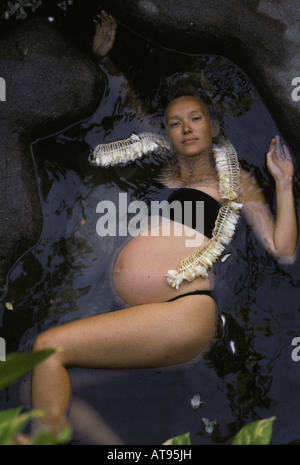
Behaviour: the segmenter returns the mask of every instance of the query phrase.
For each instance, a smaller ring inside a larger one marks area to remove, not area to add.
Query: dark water
[[[225,113],[225,132],[237,150],[242,163],[258,177],[273,210],[274,206],[273,184],[265,168],[264,156],[271,138],[279,131],[250,81],[238,68],[222,57],[192,57],[164,51],[141,41],[127,61],[121,51],[129,45],[125,41],[114,50],[118,65],[132,84],[142,101],[140,106],[130,91],[123,76],[110,77],[107,94],[93,117],[49,138],[33,142],[32,147],[44,218],[44,226],[39,242],[19,259],[8,276],[7,292],[2,296],[1,327],[11,350],[29,351],[34,337],[43,330],[66,322],[117,309],[119,304],[109,284],[110,262],[125,238],[111,237],[99,238],[96,232],[96,206],[101,199],[117,199],[119,191],[128,192],[131,198],[140,197],[157,172],[158,162],[155,154],[128,166],[104,169],[89,167],[88,156],[91,148],[100,143],[126,137],[131,133],[149,130],[163,133],[162,110],[158,89],[175,74],[190,71],[199,73],[204,83],[217,98]],[[197,363],[162,369],[123,371],[70,369],[73,391],[71,414],[74,421],[74,440],[76,444],[160,444],[170,437],[190,431],[192,444],[228,444],[243,425],[257,419],[275,416],[272,444],[285,444],[300,439],[300,423],[298,413],[298,394],[300,387],[300,363],[292,360],[292,338],[300,336],[299,263],[290,266],[278,264],[266,253],[242,219],[235,238],[225,251],[229,258],[216,264],[214,274],[216,299],[220,317],[219,341],[208,358]],[[28,376],[18,384],[0,393],[0,408],[9,408],[22,404],[28,406]],[[216,420],[217,424],[212,434],[205,432],[203,417]],[[191,398],[198,392],[204,402],[196,411],[191,406]],[[14,312],[5,309],[4,302],[13,302]],[[299,199],[297,175],[295,193]]]

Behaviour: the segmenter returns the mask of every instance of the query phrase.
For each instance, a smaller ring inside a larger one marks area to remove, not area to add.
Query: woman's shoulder
[[[245,169],[240,169],[240,187],[238,200],[245,206],[247,205],[250,208],[252,204],[253,207],[258,205],[262,206],[267,204],[263,189],[260,185],[255,176],[249,170]]]
[[[260,189],[259,185],[255,177],[249,170],[242,168],[240,170],[240,196],[244,197],[247,196],[257,190],[261,190]]]

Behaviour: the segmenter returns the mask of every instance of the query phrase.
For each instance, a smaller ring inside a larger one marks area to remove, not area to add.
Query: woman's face
[[[192,96],[183,96],[172,101],[167,108],[166,113],[166,121],[169,138],[174,147],[187,157],[192,157],[200,155],[203,152],[211,147],[212,141],[212,136],[216,136],[214,128],[212,133],[212,129],[210,119],[204,106],[200,100]]]

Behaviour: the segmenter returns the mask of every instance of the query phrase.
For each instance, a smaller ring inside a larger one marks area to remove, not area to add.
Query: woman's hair
[[[200,100],[204,106],[210,119],[212,123],[217,121],[219,125],[219,133],[217,139],[223,132],[223,116],[222,112],[220,108],[209,95],[208,91],[205,90],[202,85],[199,78],[198,79],[195,75],[193,76],[182,75],[171,82],[171,83],[167,88],[165,95],[165,109],[174,100],[181,97],[187,96],[191,96],[196,98]]]

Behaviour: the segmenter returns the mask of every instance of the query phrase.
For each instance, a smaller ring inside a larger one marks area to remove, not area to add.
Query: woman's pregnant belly
[[[124,302],[131,306],[140,304],[166,301],[180,294],[197,290],[210,289],[209,279],[198,278],[190,283],[184,281],[177,290],[168,284],[166,278],[166,273],[171,269],[177,269],[180,262],[203,244],[207,239],[201,234],[176,223],[171,222],[172,228],[167,221],[165,224],[159,226],[131,239],[122,249],[116,259],[113,270],[113,281],[115,289],[118,294]]]

